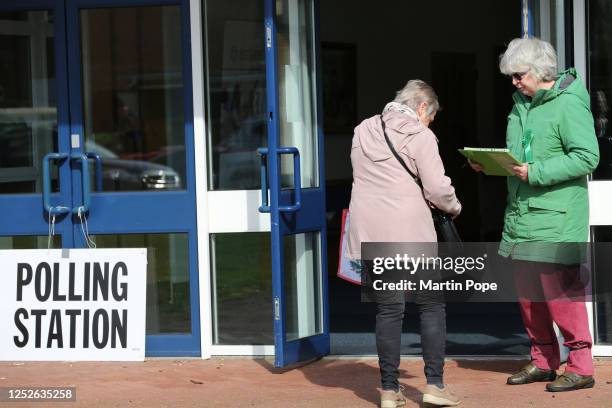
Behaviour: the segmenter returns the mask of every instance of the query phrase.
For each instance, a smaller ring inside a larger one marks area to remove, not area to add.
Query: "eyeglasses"
[[[528,72],[529,71],[525,71],[523,72],[516,72],[512,74],[511,75],[512,79],[516,80],[517,81],[521,81],[523,78]]]

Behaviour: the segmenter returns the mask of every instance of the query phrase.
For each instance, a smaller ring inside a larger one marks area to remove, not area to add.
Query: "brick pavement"
[[[328,358],[284,372],[275,371],[269,359],[233,358],[202,360],[153,359],[137,363],[115,363],[69,362],[0,363],[0,386],[75,386],[77,390],[77,403],[13,403],[2,405],[8,407],[141,407],[305,407],[376,407],[378,402],[378,366],[375,358]],[[509,407],[612,407],[612,360],[597,359],[596,364],[596,385],[594,389],[554,394],[545,392],[543,383],[520,386],[507,386],[504,379],[526,362],[515,360],[448,360],[446,367],[446,380],[464,400],[462,407]],[[408,357],[401,362],[401,380],[409,400],[407,407],[418,407],[424,382],[422,360]]]

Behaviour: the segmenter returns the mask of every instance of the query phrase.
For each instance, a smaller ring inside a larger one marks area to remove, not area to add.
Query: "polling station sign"
[[[0,250],[0,361],[52,361],[56,360],[87,361],[143,361],[145,349],[145,331],[147,250],[143,248],[130,249],[104,249]]]

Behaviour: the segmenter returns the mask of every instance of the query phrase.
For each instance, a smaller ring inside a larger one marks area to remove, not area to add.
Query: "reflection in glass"
[[[285,328],[287,341],[295,340],[321,333],[322,329],[322,307],[320,234],[317,232],[284,236],[284,267],[285,289]]]
[[[17,11],[9,12],[3,11],[5,12],[0,12],[0,21],[28,21],[29,16],[27,11]]]
[[[82,64],[85,142],[85,151],[97,154],[102,162],[103,191],[126,191],[141,190],[160,191],[185,188],[185,154],[183,66],[183,52],[181,40],[181,19],[179,6],[157,7],[127,7],[104,9],[87,9],[81,11]]]
[[[280,146],[296,146],[301,154],[301,184],[303,188],[314,187],[318,186],[317,144],[315,74],[315,65],[313,41],[313,7],[312,0],[283,0],[277,2],[277,36],[278,58],[280,138]],[[293,160],[291,156],[283,155],[281,161],[282,187],[293,187]]]
[[[266,84],[263,27],[263,7],[261,3],[248,0],[237,0],[230,2],[223,0],[208,0],[205,15],[208,89],[209,159],[209,190],[236,190],[260,188],[260,159],[256,149],[267,145]]]
[[[33,193],[42,191],[41,168],[42,159],[48,152],[57,151],[57,113],[56,108],[54,50],[53,42],[54,28],[48,16],[52,13],[45,11],[6,13],[0,14],[0,23],[2,30],[0,37],[0,111],[0,194],[21,193]],[[57,192],[57,162],[52,168],[53,188]]]
[[[612,226],[594,226],[592,229],[592,239],[596,244],[593,245],[594,261],[593,260],[595,292],[594,312],[595,316],[595,342],[598,344],[605,344],[612,345],[612,293],[602,291],[601,288],[605,287],[609,287],[609,260],[606,254],[599,255],[599,251],[606,251],[606,246],[598,246],[597,243],[612,242]]]
[[[147,248],[148,263],[147,267],[146,334],[191,333],[190,280],[188,250],[188,235],[184,233],[174,233],[172,234],[145,234],[95,235],[94,239],[98,248]]]
[[[58,235],[53,236],[50,243],[48,236],[28,236],[25,235],[21,236],[0,236],[0,250],[19,249],[48,249],[46,248],[57,249],[62,248],[61,237]]]
[[[271,280],[270,233],[224,233],[222,234],[211,234],[211,242],[213,290],[213,317],[214,321],[213,344],[224,345],[263,344],[274,344],[273,335]]]
[[[595,126],[600,148],[600,164],[592,176],[596,179],[612,179],[612,130],[609,125],[610,105],[612,101],[612,78],[609,74],[612,70],[612,27],[609,23],[612,18],[612,2],[605,0],[590,0],[588,4],[588,19],[589,24],[588,37],[588,54],[589,79],[591,102],[591,107],[595,121]]]

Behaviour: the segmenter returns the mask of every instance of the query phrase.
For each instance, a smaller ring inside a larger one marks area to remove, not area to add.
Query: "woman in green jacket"
[[[513,167],[516,177],[508,177],[508,193],[502,237],[499,254],[512,259],[523,321],[531,343],[531,362],[518,372],[508,378],[507,383],[513,385],[552,380],[545,388],[549,391],[567,391],[594,386],[591,348],[592,344],[584,298],[584,289],[580,286],[579,269],[588,235],[589,220],[588,211],[587,175],[595,169],[600,159],[587,90],[573,68],[557,74],[557,58],[554,48],[547,42],[533,38],[512,40],[500,61],[500,72],[510,76],[517,91],[513,96],[515,104],[508,118],[507,133],[507,147],[524,164]],[[556,373],[560,363],[559,347],[552,322],[558,326],[570,351],[565,372],[557,378]],[[472,162],[474,170],[481,170],[480,166]],[[565,293],[571,288],[572,294]]]

